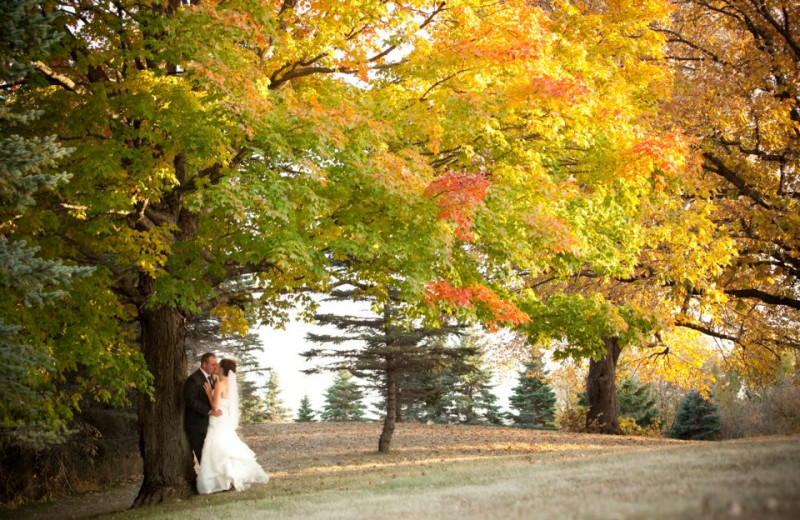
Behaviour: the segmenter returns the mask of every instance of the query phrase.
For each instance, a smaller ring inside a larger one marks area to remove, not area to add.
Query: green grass
[[[241,433],[270,474],[271,482],[245,491],[194,497],[141,510],[126,511],[135,496],[137,484],[0,513],[21,520],[60,520],[64,518],[94,518],[98,520],[297,519],[404,519],[465,520],[493,518],[514,519],[800,519],[800,436],[717,442],[686,442],[663,439],[572,434],[507,428],[409,424],[398,424],[391,454],[377,454],[378,423],[290,424],[246,426]]]
[[[468,461],[448,461],[438,464],[402,468],[390,473],[358,471],[336,480],[332,487],[322,488],[310,482],[308,492],[298,485],[285,494],[276,494],[270,484],[239,493],[231,492],[102,517],[124,520],[187,519],[367,519],[379,517],[397,519],[425,518],[448,519],[521,518],[565,519],[652,518],[675,519],[698,518],[800,518],[800,442],[795,438],[723,443],[696,443],[571,452],[569,456],[500,455]]]

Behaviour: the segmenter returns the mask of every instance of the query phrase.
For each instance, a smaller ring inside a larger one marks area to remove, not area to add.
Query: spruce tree
[[[188,321],[188,329],[186,337],[186,349],[187,357],[190,361],[187,368],[189,373],[197,369],[197,364],[191,361],[199,360],[204,352],[214,352],[218,359],[231,358],[237,360],[237,375],[239,384],[240,404],[240,418],[243,423],[262,423],[269,420],[267,402],[263,397],[266,385],[260,383],[269,369],[262,366],[257,355],[264,349],[259,334],[248,333],[244,337],[239,334],[222,334],[222,323],[220,318],[205,313],[191,317]]]
[[[231,358],[237,360],[237,373],[239,385],[240,405],[240,418],[243,423],[262,423],[270,420],[267,400],[263,397],[267,392],[270,369],[262,366],[258,356],[264,349],[261,338],[258,334],[250,333],[243,336],[238,333],[222,334],[223,326],[221,319],[206,312],[189,318],[186,339],[186,353],[189,360],[188,374],[197,369],[196,361],[206,352],[215,353],[218,359]]]
[[[308,396],[304,395],[300,403],[300,406],[297,413],[296,422],[316,422],[316,412],[311,408],[311,404]]]
[[[270,376],[267,384],[266,405],[266,421],[271,422],[283,422],[287,420],[289,415],[289,411],[285,406],[280,396],[281,391],[279,385],[279,379],[275,370],[269,367],[268,371]]]
[[[243,423],[262,423],[268,421],[267,407],[267,403],[259,394],[260,387],[245,377],[244,374],[237,376],[240,401],[240,421]]]
[[[653,424],[659,414],[655,400],[651,395],[650,384],[642,385],[637,381],[631,378],[624,378],[617,387],[617,394],[618,416],[623,417],[633,418],[640,427],[645,428]]]
[[[349,371],[343,370],[337,374],[332,385],[326,390],[325,397],[325,402],[321,417],[323,421],[341,422],[350,421],[362,421],[364,418],[365,406],[362,401],[364,396],[362,392]]]
[[[0,379],[14,383],[6,386],[4,399],[0,400],[0,427],[19,440],[37,444],[61,441],[66,424],[64,420],[72,415],[72,407],[55,402],[77,402],[83,391],[93,387],[91,380],[84,385],[72,385],[69,392],[56,388],[54,383],[65,378],[52,375],[56,371],[52,358],[52,352],[24,334],[21,314],[29,314],[33,309],[47,305],[65,294],[73,279],[91,274],[92,269],[66,265],[61,259],[48,259],[38,256],[39,249],[14,236],[15,221],[36,204],[36,194],[45,189],[52,190],[69,179],[68,175],[56,170],[57,162],[71,151],[58,144],[55,136],[22,137],[24,128],[34,129],[39,113],[32,111],[13,113],[9,110],[7,93],[27,87],[33,67],[31,63],[46,56],[49,47],[64,35],[53,28],[57,11],[46,13],[41,0],[0,0],[0,141]],[[125,388],[118,388],[118,398],[104,398],[119,403],[125,400]]]
[[[705,398],[697,391],[691,391],[681,403],[677,411],[674,424],[667,433],[668,437],[687,440],[711,440],[719,438],[721,430],[720,418],[717,405],[710,400]]]
[[[556,395],[544,379],[547,373],[539,356],[531,361],[524,364],[524,370],[519,374],[518,385],[513,389],[513,393],[510,399],[510,407],[518,412],[517,414],[509,413],[508,416],[516,426],[524,428],[545,429],[554,429]]]
[[[492,376],[491,371],[485,368],[483,354],[477,347],[474,337],[468,336],[462,340],[457,348],[461,354],[457,356],[464,362],[449,366],[440,373],[438,381],[433,382],[435,390],[444,390],[434,408],[434,420],[438,422],[469,424],[502,424],[502,415],[497,404],[497,396],[493,393],[491,382]]]

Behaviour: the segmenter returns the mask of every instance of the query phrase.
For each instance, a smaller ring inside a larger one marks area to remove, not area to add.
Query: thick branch
[[[748,299],[755,299],[767,304],[788,307],[796,310],[800,310],[800,300],[785,296],[776,295],[757,289],[725,289],[724,292],[731,296]]]
[[[69,77],[63,74],[58,73],[41,61],[37,61],[32,65],[48,78],[53,83],[59,85],[68,90],[81,95],[85,94],[86,90],[83,86],[79,85]]]
[[[764,201],[764,197],[756,190],[748,185],[743,179],[730,169],[718,158],[710,153],[704,153],[703,157],[706,161],[703,167],[705,170],[716,174],[723,178],[736,187],[739,192],[753,200],[757,204],[766,209],[773,209],[771,205]]]
[[[715,338],[736,342],[739,338],[725,334],[712,329],[700,323],[681,319],[675,320],[675,325],[678,326],[694,330]]]

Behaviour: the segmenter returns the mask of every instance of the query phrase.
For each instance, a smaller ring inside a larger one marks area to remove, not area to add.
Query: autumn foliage
[[[487,324],[490,329],[496,330],[498,324],[513,326],[528,322],[530,318],[527,314],[516,307],[512,301],[502,299],[489,287],[475,284],[465,288],[459,288],[452,286],[447,280],[440,280],[427,283],[424,298],[427,305],[434,306],[441,303],[446,306],[473,309],[478,306],[487,313]]]
[[[472,174],[463,172],[447,172],[436,177],[426,188],[423,193],[426,196],[435,199],[440,209],[437,218],[452,222],[455,228],[454,233],[460,240],[469,241],[474,239],[471,229],[475,212],[487,195],[490,184],[487,171],[480,171]]]

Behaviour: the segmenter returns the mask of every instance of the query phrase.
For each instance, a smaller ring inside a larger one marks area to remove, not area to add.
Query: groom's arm
[[[186,406],[200,415],[208,415],[211,410],[210,404],[204,391],[200,392],[201,387],[197,385],[194,379],[190,378],[184,385],[184,395]]]

